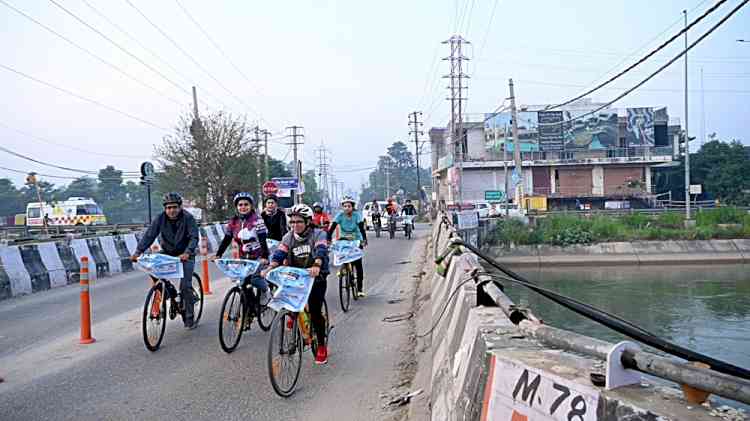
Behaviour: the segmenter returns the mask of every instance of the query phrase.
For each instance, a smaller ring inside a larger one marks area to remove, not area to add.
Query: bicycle
[[[184,301],[182,295],[169,280],[172,279],[181,279],[183,275],[182,263],[179,258],[160,254],[145,254],[138,259],[136,266],[150,276],[154,282],[147,294],[144,306],[142,320],[142,332],[145,346],[149,351],[154,352],[159,349],[164,337],[166,325],[166,318],[175,319],[178,313],[184,320],[185,316]],[[202,315],[204,300],[201,279],[197,274],[193,273],[191,283],[191,292],[193,296],[194,324],[198,323]],[[169,309],[166,308],[169,301]]]
[[[314,280],[305,269],[282,267],[270,271],[267,277],[270,282],[279,282],[279,288],[269,304],[270,307],[277,309],[278,313],[271,329],[267,357],[267,365],[271,384],[275,392],[282,397],[291,397],[294,393],[299,379],[302,363],[302,354],[309,348],[314,358],[317,352],[318,341],[312,327],[309,309],[306,303]],[[332,329],[328,311],[327,302],[323,298],[322,309],[325,325],[325,334],[327,342]]]
[[[413,230],[413,222],[414,216],[410,215],[408,215],[403,218],[403,225],[406,239],[411,239]]]
[[[381,218],[379,214],[373,214],[372,216],[373,228],[376,234],[376,238],[380,238],[380,234],[382,229],[381,220]]]
[[[395,237],[395,233],[397,229],[397,222],[399,218],[397,215],[389,215],[388,221],[389,227],[389,239],[394,239]]]
[[[275,315],[273,310],[267,306],[271,296],[268,292],[262,292],[249,282],[243,283],[246,278],[255,274],[260,266],[260,262],[255,260],[239,259],[218,259],[214,261],[218,268],[233,281],[234,285],[227,292],[224,298],[221,309],[221,316],[219,322],[219,340],[222,350],[227,353],[233,352],[238,345],[244,331],[250,329],[252,322],[249,312],[252,304],[258,324],[263,331],[269,331]],[[247,303],[247,293],[243,289],[252,289],[255,299],[254,303]]]
[[[337,273],[339,284],[339,294],[341,306],[344,312],[348,312],[351,302],[352,296],[356,302],[359,298],[357,292],[357,287],[352,262],[362,258],[363,253],[359,247],[359,241],[345,240],[338,240],[332,244],[331,250],[334,256],[334,266],[339,266],[340,268]]]

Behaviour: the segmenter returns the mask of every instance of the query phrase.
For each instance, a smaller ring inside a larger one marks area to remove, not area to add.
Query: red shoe
[[[323,364],[327,364],[327,354],[328,354],[326,346],[318,346],[317,351],[315,358],[315,364],[321,365]]]
[[[294,325],[294,321],[292,317],[287,317],[286,324],[288,330],[292,330]]]

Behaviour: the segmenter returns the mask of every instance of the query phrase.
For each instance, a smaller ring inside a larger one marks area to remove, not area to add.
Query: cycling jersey
[[[269,258],[269,253],[266,240],[267,238],[267,230],[263,220],[257,213],[253,212],[248,214],[236,216],[230,219],[224,230],[225,235],[217,251],[216,256],[222,256],[233,239],[238,244],[242,258],[254,260],[261,258]]]
[[[328,245],[324,231],[312,227],[307,229],[307,234],[301,237],[296,236],[293,232],[287,233],[283,238],[278,248],[273,255],[272,260],[281,266],[286,258],[290,266],[300,268],[310,268],[313,264],[315,259],[319,258],[322,262],[321,269],[321,276],[325,278],[324,274],[329,273],[328,262]]]
[[[350,217],[343,212],[339,213],[334,220],[331,228],[331,232],[336,226],[340,226],[339,239],[356,240],[363,241],[361,240],[366,240],[366,235],[364,232],[362,215],[357,211],[353,211]]]
[[[330,216],[325,212],[318,213],[314,213],[312,219],[313,223],[316,227],[324,230],[328,228],[331,222]]]

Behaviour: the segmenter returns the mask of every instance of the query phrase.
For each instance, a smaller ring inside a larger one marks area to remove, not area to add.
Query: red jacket
[[[327,230],[331,223],[331,219],[329,215],[325,212],[319,213],[314,213],[312,218],[313,224],[319,228]]]

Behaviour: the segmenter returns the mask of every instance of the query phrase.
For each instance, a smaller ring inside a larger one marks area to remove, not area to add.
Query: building
[[[461,186],[463,201],[482,201],[507,197],[515,202],[517,197],[544,197],[548,207],[555,209],[622,207],[644,207],[653,202],[658,192],[653,191],[652,175],[657,168],[678,165],[673,160],[678,152],[679,123],[670,122],[666,108],[597,109],[603,106],[585,99],[553,111],[529,111],[546,109],[544,105],[521,106],[518,113],[518,140],[522,161],[522,171],[516,171],[513,156],[515,145],[511,135],[512,120],[509,112],[494,115],[490,114],[464,124],[466,156],[461,166],[454,160],[453,147],[449,132],[443,128],[433,128],[428,132],[432,146],[433,198],[439,197],[448,204],[459,202],[458,191]],[[526,199],[520,202],[526,207]]]

